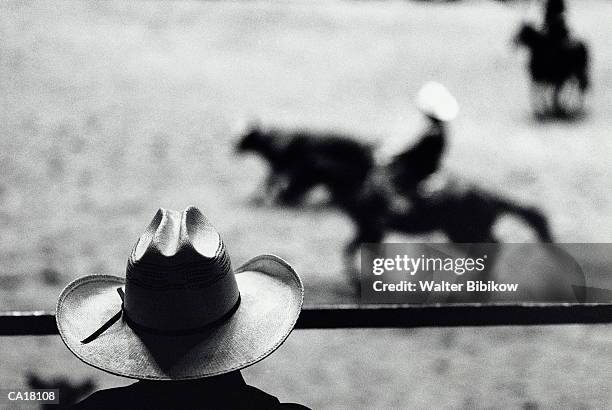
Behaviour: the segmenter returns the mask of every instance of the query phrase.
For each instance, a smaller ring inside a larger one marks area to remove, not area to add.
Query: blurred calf
[[[264,130],[255,125],[242,135],[236,147],[238,153],[252,152],[262,157],[270,166],[269,174],[265,183],[264,194],[271,201],[286,205],[297,205],[311,189],[317,186],[323,186],[328,189],[333,202],[344,202],[348,198],[354,197],[361,187],[374,165],[373,152],[372,147],[344,135],[332,133],[322,133],[303,130],[285,131],[277,129]]]

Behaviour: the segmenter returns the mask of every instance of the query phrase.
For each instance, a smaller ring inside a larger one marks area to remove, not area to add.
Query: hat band
[[[142,326],[131,319],[128,315],[124,307],[124,291],[120,286],[117,291],[122,301],[121,310],[118,312],[89,336],[81,341],[82,345],[89,343],[97,338],[121,318],[125,321],[128,326],[134,330],[157,335],[174,336],[184,336],[199,333],[218,325],[231,317],[239,307],[241,300],[240,294],[238,294],[237,300],[231,309],[223,315],[214,321],[195,328],[174,330],[158,329]]]

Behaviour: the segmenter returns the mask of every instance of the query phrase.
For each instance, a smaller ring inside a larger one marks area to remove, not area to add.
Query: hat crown
[[[224,315],[236,304],[239,294],[230,260],[220,236],[210,222],[197,208],[191,206],[181,212],[160,208],[147,228],[134,247],[129,257],[126,272],[125,307],[126,311],[133,321],[144,327],[156,329],[189,329],[205,325]]]
[[[192,206],[181,212],[160,208],[147,228],[134,247],[128,261],[127,276],[144,284],[159,287],[174,285],[183,285],[187,287],[202,285],[231,271],[231,263],[219,234],[205,216],[196,208]]]

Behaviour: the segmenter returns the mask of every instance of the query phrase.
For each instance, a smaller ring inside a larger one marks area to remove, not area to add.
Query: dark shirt
[[[543,32],[546,40],[549,42],[548,47],[552,47],[560,45],[563,42],[569,40],[569,31],[565,21],[565,6],[563,0],[548,0],[545,7],[544,26]]]
[[[569,40],[569,31],[564,18],[562,14],[558,16],[552,17],[546,21],[544,27],[544,31],[543,31],[545,39],[549,42],[548,47],[553,47],[561,45],[565,42]]]
[[[223,409],[309,409],[303,405],[289,403],[281,404],[277,398],[245,383],[239,371],[224,375],[190,381],[139,381],[128,386],[103,390],[94,393],[84,400],[71,407],[75,409]]]
[[[411,195],[415,191],[419,183],[438,170],[445,147],[446,143],[446,135],[443,125],[439,123],[433,123],[417,143],[404,152],[397,155],[392,161],[389,166],[393,183],[399,193]]]

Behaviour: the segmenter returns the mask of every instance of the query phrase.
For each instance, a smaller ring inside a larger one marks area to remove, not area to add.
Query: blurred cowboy
[[[416,100],[416,106],[425,116],[427,123],[426,129],[415,144],[392,156],[386,166],[387,172],[391,179],[392,184],[396,192],[402,195],[412,197],[416,195],[416,191],[420,184],[439,169],[441,159],[447,143],[447,123],[457,116],[459,109],[457,102],[448,90],[441,84],[433,81],[425,84],[418,93]]]
[[[569,30],[566,23],[565,16],[565,7],[564,0],[547,0],[545,7],[543,33],[545,37],[550,43],[551,47],[557,46],[562,43],[569,40]]]

